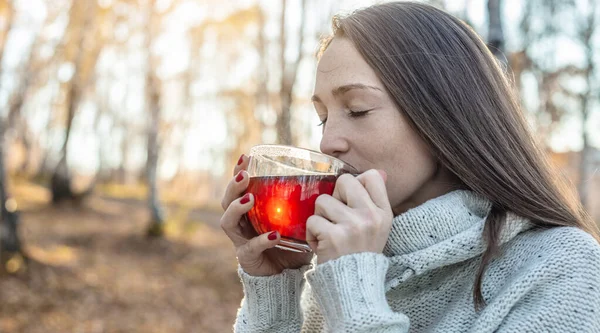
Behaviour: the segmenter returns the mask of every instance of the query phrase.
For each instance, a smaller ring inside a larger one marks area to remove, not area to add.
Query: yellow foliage
[[[24,258],[19,254],[17,254],[13,256],[6,262],[5,267],[7,272],[13,274],[19,271],[20,269],[25,267],[24,262]]]
[[[143,200],[147,197],[148,189],[146,185],[144,184],[127,185],[115,183],[110,183],[106,184],[97,184],[96,189],[102,193],[111,197],[122,199],[134,199]]]
[[[49,248],[43,248],[33,245],[29,245],[27,248],[27,252],[31,257],[31,258],[43,263],[54,266],[59,266],[68,265],[76,263],[78,256],[76,250],[68,246],[62,245],[56,246]]]
[[[6,208],[8,212],[14,212],[16,211],[18,207],[17,202],[14,198],[11,198],[7,200],[5,204],[5,208]]]

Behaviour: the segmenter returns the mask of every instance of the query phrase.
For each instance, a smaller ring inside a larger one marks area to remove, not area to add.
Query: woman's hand
[[[364,252],[372,252],[381,253],[385,247],[391,228],[393,216],[385,185],[386,176],[385,172],[372,169],[356,177],[349,174],[344,174],[337,179],[333,195],[320,195],[317,199],[315,205],[315,214],[310,217],[307,222],[307,242],[317,256],[318,263],[322,263],[348,254]]]
[[[296,253],[273,248],[279,243],[280,235],[276,232],[257,235],[250,223],[243,216],[254,206],[254,197],[250,193],[240,197],[246,190],[249,183],[248,173],[245,171],[248,165],[248,157],[242,155],[234,170],[234,176],[228,185],[221,204],[225,211],[220,222],[222,228],[234,244],[238,261],[243,270],[250,275],[257,276],[267,276],[281,273],[285,268],[298,268],[309,263],[313,253]]]

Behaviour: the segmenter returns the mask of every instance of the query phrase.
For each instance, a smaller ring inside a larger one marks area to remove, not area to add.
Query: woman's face
[[[441,195],[449,191],[452,178],[443,167],[438,170],[436,161],[425,143],[410,126],[407,120],[399,110],[374,71],[362,57],[349,39],[336,37],[330,44],[320,59],[317,70],[313,100],[316,111],[323,124],[323,136],[320,146],[322,152],[336,157],[354,166],[361,173],[369,169],[383,169],[388,175],[386,184],[390,202],[395,214],[399,214],[430,199]]]

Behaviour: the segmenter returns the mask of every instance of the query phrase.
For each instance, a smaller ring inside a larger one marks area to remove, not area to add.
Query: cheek
[[[397,139],[394,151],[388,153],[393,157],[390,170],[391,175],[388,175],[388,194],[392,206],[397,205],[405,201],[414,195],[420,189],[435,175],[436,169],[436,161],[430,153],[426,144],[419,138],[413,136],[407,137],[406,136]]]

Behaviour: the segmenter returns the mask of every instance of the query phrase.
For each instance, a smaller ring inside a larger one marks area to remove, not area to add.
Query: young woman
[[[561,185],[532,138],[512,87],[498,64],[481,39],[463,22],[436,8],[419,3],[401,2],[373,6],[333,20],[334,34],[323,45],[318,66],[313,102],[324,127],[320,150],[351,164],[363,173],[358,176],[344,175],[338,179],[333,196],[323,195],[317,199],[315,213],[307,222],[307,238],[316,258],[311,265],[311,255],[291,253],[274,248],[280,237],[277,233],[256,235],[241,217],[255,204],[252,195],[242,196],[248,184],[247,157],[241,157],[222,203],[225,212],[220,223],[236,248],[245,296],[234,327],[237,332],[544,332],[600,332],[600,249],[594,224],[567,187]]]

